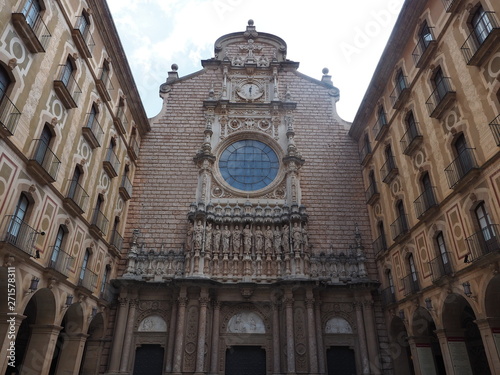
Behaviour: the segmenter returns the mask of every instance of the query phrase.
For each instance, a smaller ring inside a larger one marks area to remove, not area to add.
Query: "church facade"
[[[150,121],[151,131],[142,139],[141,155],[135,177],[134,192],[136,198],[131,203],[128,224],[131,237],[123,273],[115,282],[119,290],[119,303],[113,324],[114,338],[110,351],[109,374],[193,373],[198,374],[309,374],[332,373],[334,367],[342,373],[377,374],[390,361],[383,349],[385,334],[380,302],[374,296],[378,287],[363,188],[357,157],[357,145],[348,135],[349,126],[335,112],[340,90],[333,86],[326,68],[320,81],[297,72],[298,64],[286,58],[286,44],[280,37],[258,32],[251,19],[245,31],[223,36],[215,42],[215,57],[202,61],[203,70],[179,79],[175,65],[159,91],[164,103],[161,112]]]

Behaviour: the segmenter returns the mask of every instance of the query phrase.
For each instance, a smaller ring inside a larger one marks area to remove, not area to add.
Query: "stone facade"
[[[384,53],[350,131],[351,136],[358,140],[379,277],[395,372],[399,374],[500,374],[498,308],[499,277],[500,163],[499,101],[500,51],[499,1],[443,1],[406,2]]]

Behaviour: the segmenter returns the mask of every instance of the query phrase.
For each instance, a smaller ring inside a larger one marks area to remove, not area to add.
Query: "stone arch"
[[[242,311],[233,315],[228,321],[226,329],[228,333],[242,333],[251,334],[255,333],[260,334],[266,333],[266,328],[263,320],[259,314],[253,311]]]
[[[484,298],[484,310],[487,318],[500,318],[500,302],[499,304],[500,296],[500,274],[496,274],[488,283],[485,289]]]
[[[142,332],[168,332],[168,325],[165,319],[161,316],[157,314],[151,314],[142,319],[137,327],[137,331]]]
[[[394,316],[390,324],[389,329],[390,353],[393,361],[394,371],[397,374],[415,374],[410,347],[408,340],[408,333],[404,322],[400,317]]]
[[[105,336],[105,320],[102,313],[98,313],[93,318],[89,325],[87,333],[88,337],[86,341],[81,364],[81,371],[85,374],[96,374],[100,366],[102,352],[104,348],[104,344],[103,340]]]
[[[344,318],[339,316],[336,316],[331,318],[327,321],[325,325],[324,332],[326,334],[353,334],[354,332],[353,328],[347,319]]]

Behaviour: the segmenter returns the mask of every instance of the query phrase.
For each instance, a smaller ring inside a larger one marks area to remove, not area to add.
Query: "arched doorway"
[[[391,323],[389,332],[392,360],[393,358],[394,373],[400,375],[415,375],[411,352],[408,340],[408,335],[405,324],[402,319],[398,317],[394,317]]]
[[[412,322],[412,331],[415,342],[420,370],[421,374],[427,374],[446,375],[445,366],[438,338],[435,332],[436,328],[434,321],[430,314],[426,309],[419,307],[414,314]]]
[[[484,300],[486,317],[488,318],[482,321],[476,322],[481,331],[488,357],[490,368],[500,368],[500,357],[498,353],[500,353],[500,274],[498,274],[491,279],[486,288]]]
[[[470,304],[464,297],[454,294],[449,294],[445,301],[443,309],[443,326],[445,330],[451,362],[455,372],[462,371],[468,372],[475,375],[490,375],[491,373],[487,359],[479,328],[476,323],[476,316]],[[468,357],[468,361],[464,360],[464,357]]]
[[[104,319],[101,312],[93,317],[88,329],[88,337],[85,344],[85,347],[79,374],[82,375],[93,375],[98,374],[99,370],[101,357],[104,341],[103,341],[105,332],[104,323]]]

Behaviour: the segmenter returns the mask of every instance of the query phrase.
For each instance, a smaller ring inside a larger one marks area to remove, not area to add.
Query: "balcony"
[[[451,107],[456,100],[456,92],[452,89],[450,77],[443,77],[426,102],[427,109],[430,117],[439,119],[443,113]]]
[[[457,10],[458,6],[463,0],[442,0],[442,2],[446,12],[449,13],[453,13]]]
[[[76,108],[79,97],[82,92],[75,79],[73,75],[67,75],[67,65],[59,65],[58,72],[54,81],[54,89],[57,95],[66,109]]]
[[[42,139],[33,139],[33,151],[32,155],[28,161],[28,168],[39,180],[43,184],[51,183],[56,181],[58,170],[61,163],[60,161],[54,153]]]
[[[77,21],[75,26],[72,30],[72,36],[77,48],[81,54],[85,58],[89,58],[92,56],[92,52],[95,44],[86,19],[84,15],[77,17]],[[81,32],[83,28],[83,33]]]
[[[386,114],[383,112],[381,116],[378,117],[376,122],[373,127],[373,134],[376,141],[380,140],[386,133],[388,129],[388,125],[386,117]]]
[[[25,222],[14,215],[6,215],[2,223],[2,233],[0,241],[17,249],[32,257],[36,255],[34,244],[39,233]]]
[[[419,123],[413,123],[409,125],[406,132],[400,141],[401,147],[403,151],[403,154],[407,155],[411,155],[418,147],[422,142],[423,137],[420,133],[418,129],[419,129]]]
[[[390,287],[383,289],[381,292],[382,303],[384,307],[388,307],[387,306],[396,302],[396,299],[394,291],[394,287]]]
[[[437,42],[434,36],[432,27],[428,27],[429,32],[424,39],[419,39],[418,43],[414,49],[412,54],[415,65],[418,68],[424,68],[432,56],[437,47]]]
[[[103,72],[100,78],[96,80],[96,87],[103,101],[106,102],[111,100],[111,97],[109,92],[113,90],[114,88],[112,84],[111,80],[109,76],[109,71],[106,75],[103,70]]]
[[[79,215],[85,212],[86,207],[89,196],[80,184],[76,181],[72,180],[68,180],[69,186],[67,194],[63,202],[66,208],[74,215]]]
[[[54,252],[57,252],[55,259],[50,259],[49,261],[48,268],[56,271],[61,274],[67,278],[69,275],[70,271],[74,264],[74,257],[68,254],[61,249],[54,246],[49,248],[49,253],[54,255]]]
[[[100,298],[108,303],[114,302],[113,301],[116,295],[117,290],[113,286],[108,283],[106,284],[105,284],[100,293]]]
[[[395,159],[393,156],[390,156],[384,164],[380,170],[383,182],[387,184],[388,184],[393,181],[393,179],[397,176],[399,172],[397,166],[396,168]]]
[[[380,195],[377,189],[376,185],[377,184],[373,181],[365,192],[366,203],[370,205],[372,205],[378,200]]]
[[[466,239],[468,244],[469,249],[469,253],[467,261],[470,262],[474,261],[490,253],[496,252],[500,251],[500,226],[496,224],[490,224],[483,229],[477,232]]]
[[[86,118],[85,125],[82,129],[82,134],[93,150],[94,149],[101,146],[104,133],[101,126],[96,118],[95,113],[88,113]]]
[[[386,240],[384,235],[381,235],[374,241],[372,245],[374,250],[375,256],[377,256],[388,248]]]
[[[92,216],[91,224],[89,229],[92,234],[97,237],[101,237],[106,235],[109,223],[109,221],[101,211],[97,209],[94,209]]]
[[[116,116],[114,118],[113,122],[118,132],[123,135],[127,133],[128,127],[128,119],[126,118],[125,111],[125,106],[119,106],[117,112]]]
[[[457,157],[445,170],[445,171],[450,189],[459,189],[465,185],[473,179],[479,174],[479,169],[472,148],[466,148]]]
[[[116,229],[114,231],[113,229],[111,236],[110,245],[118,252],[120,252],[122,248],[123,244],[123,238]]]
[[[129,155],[131,159],[135,161],[136,160],[138,159],[139,149],[139,145],[134,136],[129,141],[129,143],[127,149]]]
[[[110,178],[115,178],[118,174],[120,163],[117,156],[114,151],[113,148],[108,148],[107,151],[105,159],[103,162],[103,167],[106,172]]]
[[[132,195],[132,184],[127,176],[123,176],[121,184],[119,188],[119,192],[122,198],[126,201],[130,199]]]
[[[6,95],[0,90],[0,135],[9,136],[13,135],[18,122],[21,116],[21,113]]]
[[[417,216],[417,219],[422,220],[433,212],[438,206],[435,196],[436,197],[435,190],[436,192],[436,187],[430,187],[421,194],[414,202],[415,211]]]
[[[393,106],[394,109],[400,109],[403,105],[409,96],[410,92],[406,76],[401,77],[401,84],[396,85],[396,86],[390,95],[391,102]]]
[[[407,276],[402,279],[404,287],[404,295],[406,296],[417,293],[420,289],[420,288],[418,280],[418,275],[416,272]]]
[[[494,51],[498,49],[498,45],[500,41],[500,28],[493,12],[486,12],[478,22],[483,25],[488,25],[488,27],[477,28],[472,31],[461,48],[462,53],[468,65],[480,66]]]
[[[500,115],[499,115],[492,121],[491,121],[489,125],[494,137],[497,146],[500,146]]]
[[[409,233],[408,217],[409,216],[405,214],[398,217],[391,225],[391,229],[392,239],[395,241],[400,240],[404,237]]]
[[[92,293],[95,291],[97,284],[97,274],[93,272],[88,269],[84,269],[80,274],[80,277],[78,281],[78,286],[80,286]]]
[[[33,17],[30,13],[26,16],[23,10],[24,4],[18,12],[12,14],[12,23],[16,31],[30,53],[36,53],[45,52],[46,49],[51,37],[51,35],[47,27],[38,13]]]
[[[450,261],[451,257],[451,253],[445,251],[445,253],[437,257],[430,261],[430,265],[432,274],[432,281],[437,282],[445,276],[451,275],[453,271],[451,265]]]

